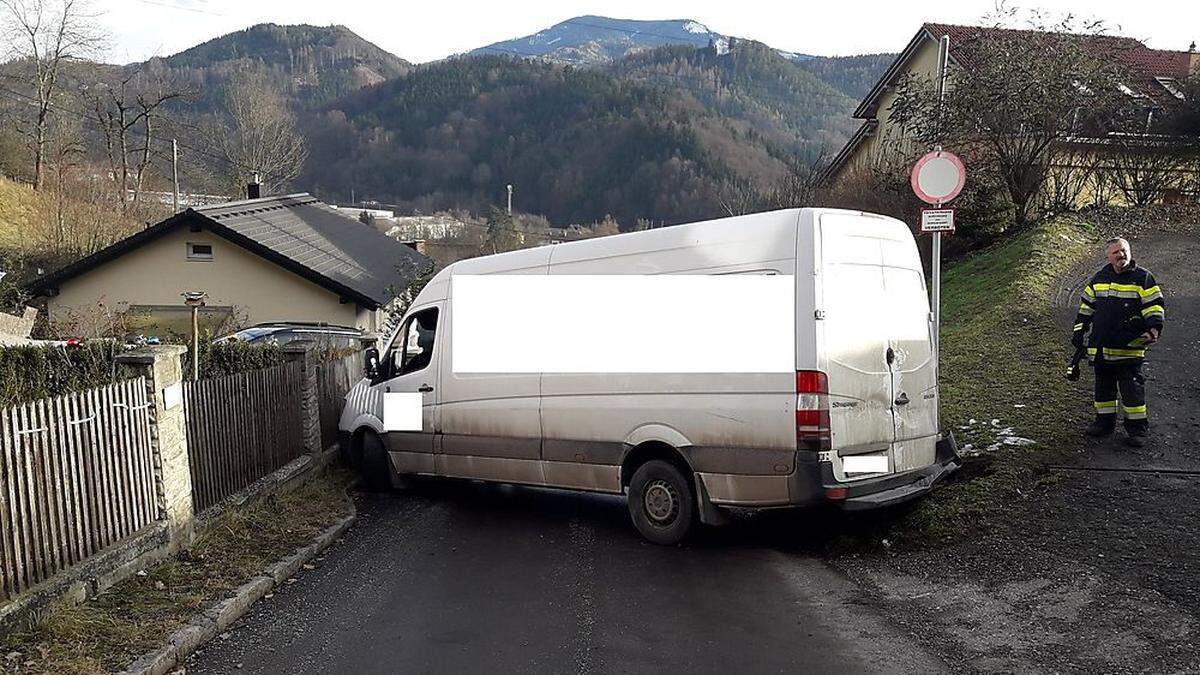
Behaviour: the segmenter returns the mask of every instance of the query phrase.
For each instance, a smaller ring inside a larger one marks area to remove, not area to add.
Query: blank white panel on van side
[[[456,373],[452,367],[455,317],[452,280],[449,286],[450,308],[443,320],[443,353],[439,394],[441,455],[491,455],[523,460],[539,460],[541,427],[539,408],[540,394],[540,376],[536,373],[482,374]],[[542,247],[457,262],[441,272],[452,279],[457,274],[486,275],[545,275],[551,248]],[[511,341],[526,339],[531,326],[520,316],[514,315],[489,335],[494,349],[503,350]]]
[[[544,373],[543,378],[543,422],[546,458],[561,461],[618,462],[624,440],[639,437],[641,429],[652,426],[687,448],[698,470],[759,471],[781,475],[791,472],[795,445],[795,374],[788,372],[754,373]],[[686,275],[777,275],[790,279],[796,272],[796,235],[801,211],[790,210],[676,227],[556,246],[551,259],[550,276],[653,274]],[[722,336],[721,349],[738,350],[749,344],[744,335],[757,324],[746,303],[721,301],[708,307],[709,329]],[[671,343],[678,335],[647,332],[635,323],[619,323],[605,335],[623,350],[651,343]],[[726,457],[706,467],[704,462]],[[740,459],[725,455],[741,452]],[[753,448],[776,451],[756,453]]]

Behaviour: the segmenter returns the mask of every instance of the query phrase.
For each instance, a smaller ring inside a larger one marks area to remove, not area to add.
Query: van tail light
[[[831,441],[827,375],[819,371],[796,371],[796,433],[798,449],[818,452],[830,449]]]

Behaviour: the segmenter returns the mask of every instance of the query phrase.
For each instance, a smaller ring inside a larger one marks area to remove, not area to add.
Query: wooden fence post
[[[154,459],[156,499],[160,518],[167,519],[170,533],[170,550],[174,552],[189,545],[193,539],[195,521],[182,389],[182,369],[180,356],[188,350],[182,345],[154,345],[117,355],[117,364],[129,367],[146,377],[150,407],[151,446]]]
[[[290,342],[282,348],[287,362],[302,362],[301,414],[303,446],[306,453],[317,456],[322,450],[320,412],[317,378],[318,374],[318,365],[313,342],[303,340]]]

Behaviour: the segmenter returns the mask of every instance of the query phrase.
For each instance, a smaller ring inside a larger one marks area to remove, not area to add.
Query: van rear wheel
[[[628,507],[635,526],[646,539],[656,544],[673,545],[683,540],[693,528],[697,515],[696,499],[689,480],[676,466],[661,460],[651,460],[639,467],[631,479],[628,497]]]

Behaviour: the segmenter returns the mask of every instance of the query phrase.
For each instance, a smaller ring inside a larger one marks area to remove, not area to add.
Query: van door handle
[[[418,392],[424,393],[433,392],[433,387],[427,384],[424,384],[418,388]]]
[[[885,356],[887,364],[890,365],[894,362],[895,358],[895,353],[892,347],[889,346],[885,352]]]
[[[910,401],[905,392],[901,392],[901,394],[894,401],[896,405],[907,405]]]

